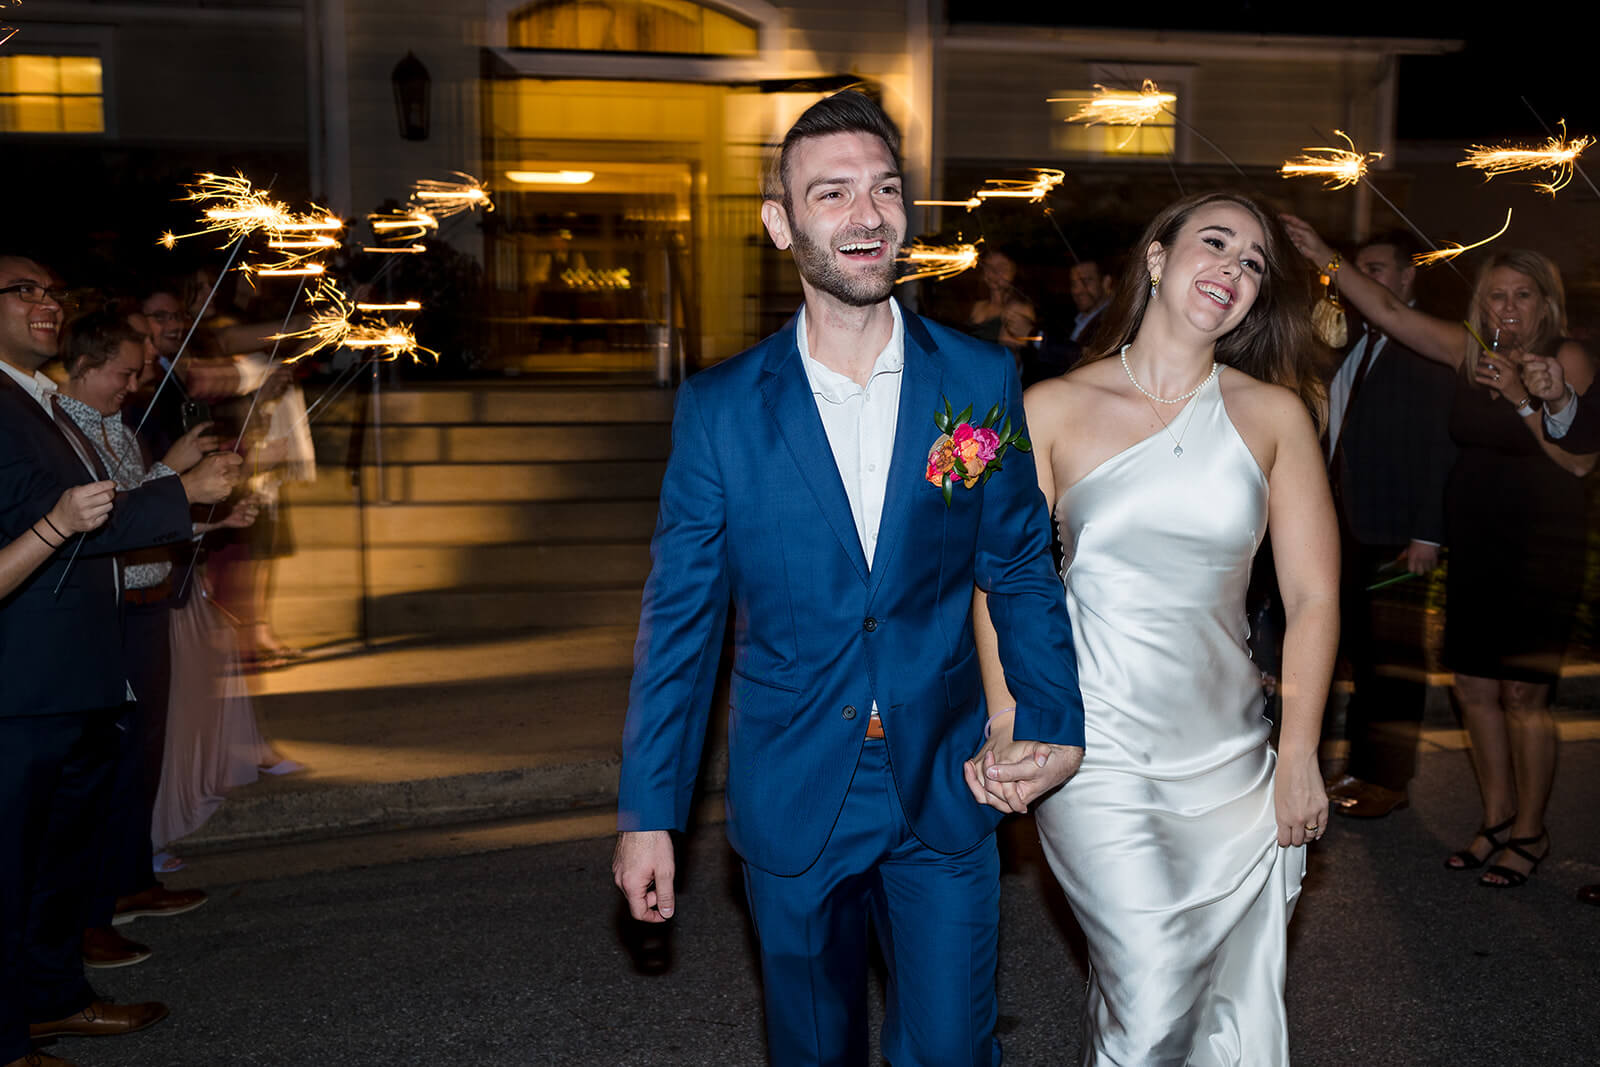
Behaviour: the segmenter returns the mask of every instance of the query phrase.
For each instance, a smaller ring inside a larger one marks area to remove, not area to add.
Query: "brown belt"
[[[883,739],[885,735],[880,717],[876,716],[870,716],[865,738],[872,739]]]
[[[169,598],[174,590],[170,574],[163,581],[153,587],[134,589],[125,589],[123,593],[124,601],[129,604],[140,605],[147,605],[160,602]]]

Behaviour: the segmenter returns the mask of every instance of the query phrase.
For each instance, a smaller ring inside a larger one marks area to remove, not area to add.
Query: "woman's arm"
[[[7,596],[40,566],[49,560],[73,535],[97,528],[109,516],[116,490],[115,482],[103,481],[75,487],[65,491],[51,510],[32,525],[31,532],[0,548],[0,597]]]
[[[1275,792],[1279,845],[1298,845],[1315,838],[1326,825],[1328,806],[1317,759],[1321,720],[1336,655],[1339,625],[1339,538],[1332,499],[1315,429],[1301,402],[1289,392],[1273,389],[1269,400],[1271,421],[1277,427],[1275,451],[1269,475],[1269,519],[1277,577],[1286,617],[1281,688],[1283,708]]]
[[[1388,289],[1349,264],[1339,264],[1330,272],[1341,296],[1354,306],[1370,324],[1390,335],[1418,354],[1455,368],[1459,367],[1466,353],[1469,336],[1462,325],[1429,315],[1408,305]],[[1294,245],[1314,267],[1327,272],[1338,256],[1305,220],[1283,214],[1282,219]]]

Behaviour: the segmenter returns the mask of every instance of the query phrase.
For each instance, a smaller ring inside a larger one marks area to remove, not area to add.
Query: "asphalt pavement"
[[[51,1050],[87,1066],[203,1067],[300,1064],[669,1065],[763,1064],[758,975],[736,869],[719,825],[709,818],[686,840],[679,914],[662,936],[640,939],[641,928],[624,918],[609,876],[611,814],[600,810],[198,854],[172,885],[204,885],[213,897],[202,910],[170,920],[144,919],[122,929],[156,949],[147,963],[94,976],[101,990],[120,999],[162,998],[172,1006],[172,1018],[144,1033],[117,1038],[61,1041]],[[1476,794],[1466,756],[1442,728],[1430,730],[1409,808],[1374,822],[1338,819],[1312,853],[1309,879],[1291,927],[1289,1005],[1296,1065],[1595,1064],[1600,1043],[1600,910],[1573,899],[1578,885],[1600,881],[1600,731],[1589,713],[1563,711],[1561,765],[1548,819],[1553,853],[1525,889],[1494,892],[1442,867],[1443,856],[1465,843],[1477,821]],[[1080,935],[1033,842],[1031,822],[1018,818],[1004,829],[1000,994],[1002,1037],[1012,1066],[1078,1063],[1085,974]]]

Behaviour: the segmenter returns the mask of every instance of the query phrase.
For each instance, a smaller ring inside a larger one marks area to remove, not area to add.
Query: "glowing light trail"
[[[1351,140],[1343,131],[1335,129],[1334,134],[1346,141],[1347,148],[1327,146],[1303,148],[1305,154],[1297,159],[1285,160],[1279,172],[1284,178],[1299,177],[1323,177],[1325,188],[1340,189],[1355,184],[1365,178],[1369,163],[1382,159],[1384,154],[1377,152],[1359,153]]]
[[[896,284],[927,278],[943,279],[959,274],[975,266],[980,255],[976,243],[958,243],[946,246],[924,244],[919,241],[914,241],[902,249],[896,261],[910,265],[912,271],[897,279]]]
[[[376,303],[359,303],[355,305],[356,310],[367,312],[402,311],[421,311],[421,305],[419,301],[411,300],[401,303],[390,303],[386,304]]]
[[[1508,146],[1494,148],[1478,145],[1470,146],[1466,158],[1455,165],[1484,171],[1486,182],[1499,175],[1534,170],[1549,170],[1549,181],[1533,183],[1535,188],[1552,196],[1572,181],[1577,160],[1584,150],[1596,142],[1594,137],[1586,136],[1573,140],[1568,139],[1564,120],[1560,120],[1561,136],[1551,135],[1541,146]]]
[[[423,179],[417,182],[411,195],[413,200],[426,208],[427,213],[437,218],[446,218],[464,212],[482,208],[487,211],[495,210],[488,190],[478,179],[461,172],[454,172],[458,180],[451,181]]]
[[[1513,210],[1508,209],[1504,225],[1495,233],[1484,239],[1469,245],[1461,245],[1455,242],[1449,242],[1433,251],[1417,253],[1412,257],[1416,266],[1426,266],[1439,262],[1447,262],[1466,251],[1481,247],[1505,234],[1509,228]]]

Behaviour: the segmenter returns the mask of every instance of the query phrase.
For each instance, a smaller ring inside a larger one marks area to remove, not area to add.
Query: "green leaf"
[[[951,505],[952,499],[952,491],[953,483],[951,479],[947,476],[944,481],[942,489],[942,494],[947,508]]]
[[[948,410],[941,412],[935,412],[935,419],[936,426],[943,434],[949,434],[952,429]]]
[[[998,435],[1002,441],[1009,441],[1012,436],[1011,422],[1008,414]]]
[[[1031,443],[1025,438],[1018,436],[1012,443],[1018,450],[1026,453],[1031,451]]]
[[[959,456],[953,456],[953,463],[955,471],[964,479],[967,475],[967,471],[963,462]]]
[[[959,416],[955,418],[954,422],[958,425],[969,422],[972,411],[970,403],[962,411]]]
[[[953,422],[953,410],[947,396],[943,400],[943,414],[947,422]]]
[[[985,428],[992,428],[1000,413],[1000,406],[997,402],[988,412],[980,425]]]

